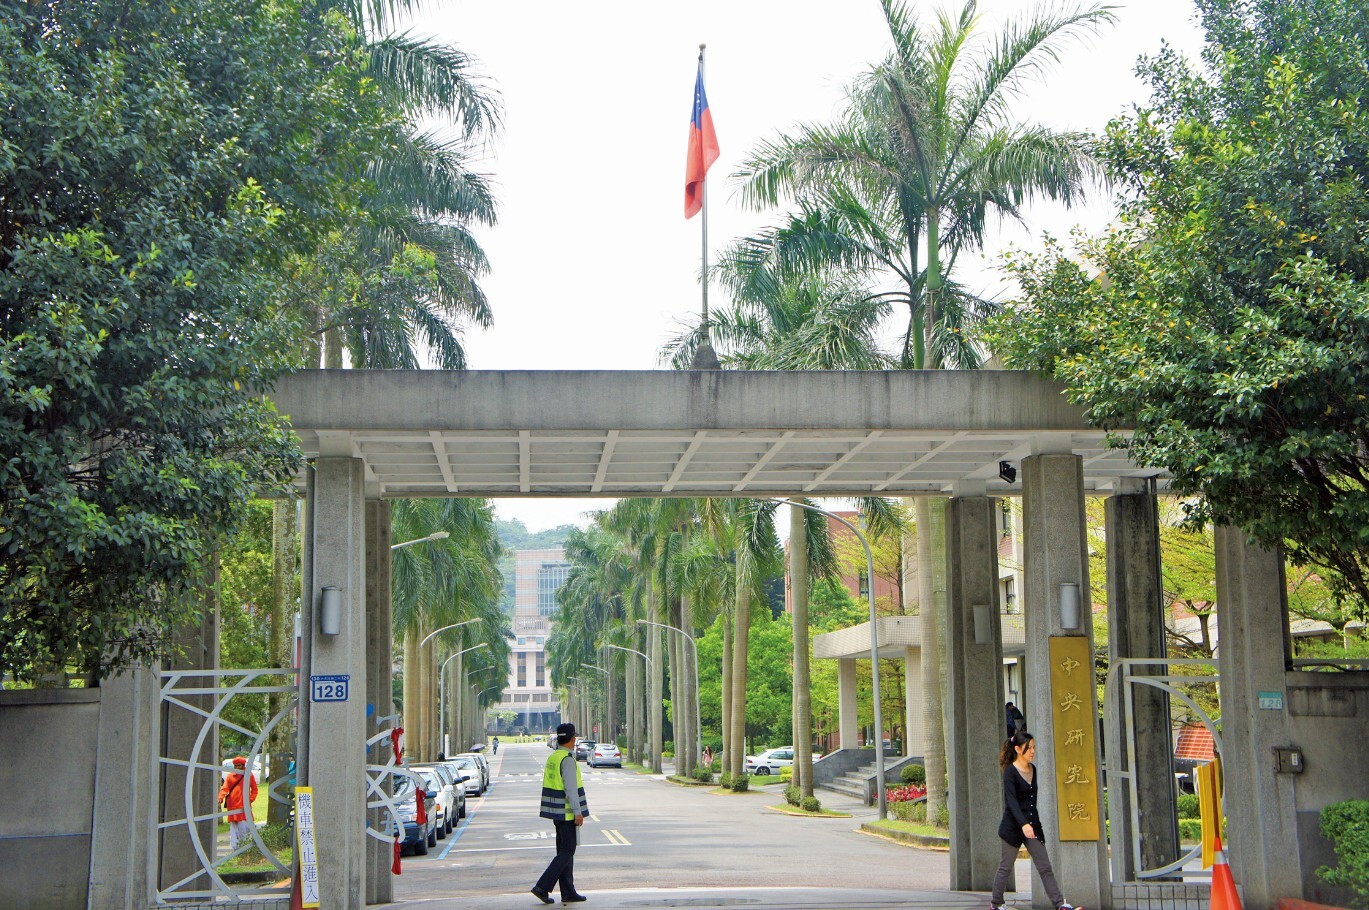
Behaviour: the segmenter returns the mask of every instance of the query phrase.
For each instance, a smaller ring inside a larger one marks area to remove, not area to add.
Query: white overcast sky
[[[456,0],[434,4],[413,22],[414,31],[450,42],[476,58],[502,98],[507,121],[479,168],[491,175],[499,203],[499,224],[479,234],[493,269],[483,283],[495,313],[495,327],[467,333],[466,348],[473,369],[658,369],[660,347],[699,306],[700,218],[683,218],[684,159],[699,43],[707,43],[706,88],[722,154],[709,173],[709,238],[711,251],[770,222],[766,214],[741,210],[729,177],[756,142],[801,123],[825,123],[835,118],[851,78],[885,54],[888,38],[876,0],[592,0],[576,4],[539,0]],[[1148,97],[1133,71],[1137,58],[1169,43],[1193,57],[1202,45],[1190,0],[1134,0],[1117,6],[1118,23],[1067,47],[1058,66],[1021,98],[1021,117],[1058,127],[1100,131],[1110,118]],[[1033,245],[1044,231],[1063,237],[1076,225],[1100,231],[1114,215],[1110,200],[1102,196],[1086,207],[1064,212],[1043,206],[1031,211],[1027,230],[1008,224],[995,231],[982,263],[970,263],[957,274],[983,293],[1000,294],[1004,286],[995,264],[1004,247]],[[582,513],[612,501],[504,499],[495,506],[501,518],[519,518],[533,530],[583,520]],[[982,35],[993,35],[998,23],[1036,7],[1021,0],[981,0]],[[914,0],[912,7],[925,17],[960,5]],[[710,305],[727,302],[715,285]]]

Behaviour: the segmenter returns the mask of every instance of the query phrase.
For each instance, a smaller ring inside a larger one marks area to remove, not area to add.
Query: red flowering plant
[[[925,797],[927,791],[925,787],[912,784],[902,786],[886,788],[887,803],[914,801]]]

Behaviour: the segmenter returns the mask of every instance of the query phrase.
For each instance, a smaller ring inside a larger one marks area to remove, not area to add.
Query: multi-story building
[[[560,723],[561,707],[551,686],[546,665],[545,645],[551,630],[551,616],[556,610],[556,594],[567,578],[570,568],[562,548],[556,548],[516,551],[514,571],[515,594],[511,625],[515,636],[510,659],[508,683],[502,700],[495,710],[516,713],[513,722],[500,722],[499,729],[504,731],[528,729],[533,732],[545,732]]]

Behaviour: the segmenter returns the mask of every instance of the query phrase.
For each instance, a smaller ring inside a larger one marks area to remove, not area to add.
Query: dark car
[[[418,856],[427,855],[429,848],[437,846],[437,830],[438,818],[436,792],[432,790],[423,790],[426,821],[420,826],[418,819],[416,784],[412,778],[405,776],[397,779],[395,784],[394,803],[404,828],[404,835],[401,844],[402,852],[407,850]]]
[[[583,739],[577,740],[575,752],[575,756],[578,761],[587,761],[597,743],[598,742],[592,740]]]

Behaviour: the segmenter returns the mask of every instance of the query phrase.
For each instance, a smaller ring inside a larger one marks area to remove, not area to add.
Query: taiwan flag
[[[695,90],[688,145],[685,192],[685,215],[688,220],[700,211],[703,205],[704,187],[707,170],[719,156],[719,148],[705,93],[701,55]]]

